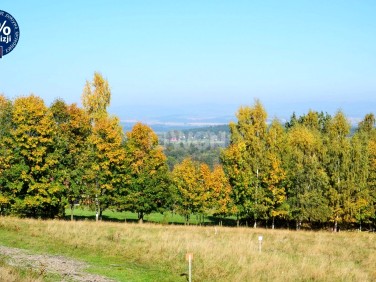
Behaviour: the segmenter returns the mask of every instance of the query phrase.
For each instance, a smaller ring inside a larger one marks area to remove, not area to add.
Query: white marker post
[[[263,236],[258,236],[259,246],[259,253],[261,253],[262,248],[262,244]]]
[[[188,274],[189,282],[192,282],[192,266],[193,254],[191,253],[187,253],[186,255],[186,259],[188,262]]]

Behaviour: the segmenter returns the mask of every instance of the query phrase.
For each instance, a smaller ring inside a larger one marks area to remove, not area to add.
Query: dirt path
[[[40,274],[51,273],[56,273],[60,275],[64,281],[95,282],[111,282],[115,281],[102,276],[86,273],[85,268],[89,267],[86,263],[64,257],[64,256],[47,255],[31,254],[26,250],[2,246],[0,246],[0,255],[5,257],[7,262],[9,265],[23,268],[31,268],[40,273]]]

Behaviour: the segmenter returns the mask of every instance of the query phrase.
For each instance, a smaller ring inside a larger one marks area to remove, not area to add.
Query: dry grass
[[[23,234],[25,243],[27,242],[26,236],[31,236],[35,242],[44,241],[43,245],[38,247],[41,251],[56,252],[56,246],[60,246],[63,254],[78,257],[82,254],[88,254],[101,260],[111,258],[111,262],[139,265],[171,273],[176,276],[176,281],[184,281],[180,274],[186,272],[185,253],[190,252],[194,254],[193,267],[193,281],[376,281],[376,246],[374,233],[344,232],[339,233],[319,232],[289,231],[242,228],[216,228],[218,234],[213,227],[200,227],[168,226],[145,224],[106,223],[23,220],[12,218],[0,218],[0,229],[17,230],[17,234]],[[259,253],[258,235],[263,235],[262,253]]]
[[[43,280],[42,278],[32,277],[28,275],[22,274],[22,270],[18,269],[17,268],[5,265],[1,265],[3,266],[0,266],[0,281],[13,282],[42,282]]]

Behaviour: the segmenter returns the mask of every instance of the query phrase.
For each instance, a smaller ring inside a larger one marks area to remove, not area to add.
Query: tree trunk
[[[296,229],[297,231],[300,230],[301,222],[302,221],[298,220],[296,222]]]
[[[71,221],[75,220],[74,219],[73,213],[74,211],[74,203],[71,203],[70,207],[71,211]]]
[[[272,220],[272,228],[274,231],[275,227],[275,218],[273,215]]]
[[[139,212],[138,215],[138,222],[139,224],[143,224],[144,217],[144,213],[143,212]]]
[[[241,226],[240,225],[239,215],[237,213],[237,220],[236,218],[237,223],[237,227]]]
[[[98,222],[99,218],[99,211],[100,209],[99,204],[98,197],[96,194],[95,198],[96,212],[96,222]],[[98,189],[98,182],[96,179],[96,183]]]
[[[336,232],[338,231],[338,223],[337,218],[334,223],[334,227],[333,231]]]
[[[101,208],[99,208],[99,220],[102,221],[102,217],[103,209]]]

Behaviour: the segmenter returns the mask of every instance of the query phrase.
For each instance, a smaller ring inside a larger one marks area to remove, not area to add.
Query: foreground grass
[[[5,257],[0,256],[0,281],[15,282],[34,282],[53,281],[60,278],[56,275],[49,275],[45,273],[38,272],[27,268],[22,268],[9,265],[6,261]]]
[[[32,277],[34,274],[24,272],[26,271],[21,269],[15,268],[7,265],[3,265],[1,266],[0,267],[0,281],[15,282],[43,282],[42,278],[38,277]]]
[[[0,244],[32,250],[36,252],[44,252],[68,256],[88,262],[91,266],[90,271],[113,278],[119,281],[187,281],[183,275],[188,267],[184,257],[187,252],[193,253],[193,281],[369,281],[376,281],[376,246],[374,233],[343,232],[339,233],[317,232],[303,232],[242,228],[225,228],[140,224],[81,221],[75,222],[30,220],[4,217],[0,219]],[[262,253],[259,252],[258,235],[263,235]]]

